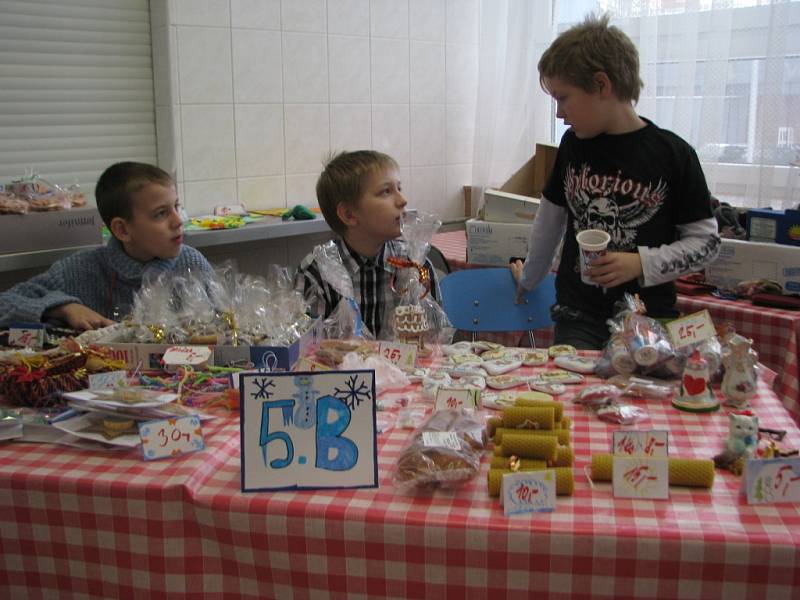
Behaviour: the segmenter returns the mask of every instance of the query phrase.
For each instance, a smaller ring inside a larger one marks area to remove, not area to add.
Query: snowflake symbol
[[[363,381],[359,381],[357,374],[349,377],[345,385],[345,389],[335,388],[334,396],[345,402],[351,411],[360,406],[361,402],[371,400],[370,388]]]

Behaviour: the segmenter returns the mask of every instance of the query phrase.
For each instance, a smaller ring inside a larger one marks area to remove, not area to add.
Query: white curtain
[[[558,142],[564,127],[555,121],[551,104],[539,86],[535,63],[556,34],[579,21],[589,12],[609,12],[613,22],[630,36],[639,49],[644,88],[637,111],[692,143],[698,153],[713,195],[738,206],[792,208],[800,203],[800,154],[800,1],[736,0],[571,0],[555,0],[552,9],[549,2],[495,2],[488,0],[481,3],[480,83],[473,181],[479,186],[498,184],[526,160],[536,141]],[[527,79],[528,103],[516,113],[526,118],[509,122],[502,117],[510,111],[506,98],[491,95],[497,84],[517,75]]]

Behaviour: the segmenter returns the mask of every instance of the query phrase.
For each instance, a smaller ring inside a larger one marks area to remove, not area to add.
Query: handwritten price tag
[[[619,430],[613,432],[613,437],[612,454],[620,456],[653,457],[668,457],[668,431],[637,431]]]
[[[44,345],[45,331],[43,324],[12,324],[9,330],[8,344],[9,346],[39,349]]]
[[[415,365],[417,350],[417,346],[412,344],[408,344],[396,342],[388,342],[382,341],[379,345],[379,354],[384,358],[401,368],[413,368]]]
[[[120,370],[101,373],[90,374],[88,378],[89,390],[98,389],[108,389],[123,385],[127,382],[127,376],[126,371]]]
[[[480,391],[476,389],[455,389],[440,387],[437,391],[434,408],[435,411],[448,409],[463,408],[477,409],[480,408]]]
[[[789,457],[760,460],[751,460],[747,462],[743,479],[743,484],[747,498],[748,504],[800,503],[800,457]]]
[[[187,365],[194,367],[200,367],[206,365],[212,356],[212,349],[207,346],[174,346],[167,349],[162,358],[162,365],[168,370],[175,367]]]
[[[669,499],[668,476],[668,460],[663,458],[650,458],[619,456],[613,456],[613,493],[614,497],[648,499]]]
[[[696,343],[710,338],[716,336],[716,330],[711,319],[710,315],[707,310],[703,310],[672,321],[666,324],[669,333],[675,348],[678,348]]]
[[[142,443],[143,456],[145,460],[153,460],[197,451],[205,448],[199,416],[194,415],[185,417],[143,422],[139,424],[139,432]]]
[[[534,471],[510,473],[503,476],[501,491],[501,501],[505,516],[535,512],[550,512],[555,510],[556,490],[555,475],[553,470]]]

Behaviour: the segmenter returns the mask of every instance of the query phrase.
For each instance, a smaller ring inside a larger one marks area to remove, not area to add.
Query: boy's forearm
[[[677,226],[680,238],[672,243],[653,248],[641,246],[638,248],[641,261],[643,274],[639,281],[643,288],[668,282],[688,273],[700,270],[715,259],[719,252],[721,242],[718,232],[716,219],[712,217],[683,225]]]
[[[548,273],[551,269],[554,257],[562,237],[567,220],[567,214],[565,209],[554,204],[545,198],[542,198],[532,227],[528,245],[528,252],[522,272],[520,283],[522,287],[528,290],[535,288]]]

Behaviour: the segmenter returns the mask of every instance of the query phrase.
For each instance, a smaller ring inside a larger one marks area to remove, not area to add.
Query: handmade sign
[[[375,372],[371,370],[242,374],[240,380],[241,429],[241,463],[242,491],[265,491],[287,489],[316,489],[377,487],[376,410]]]
[[[381,341],[379,344],[379,353],[382,357],[403,369],[409,369],[414,368],[416,360],[417,350],[417,346],[413,344],[409,344],[397,342]]]
[[[37,323],[16,323],[10,325],[8,339],[8,345],[14,347],[21,347],[39,349],[43,347],[45,339],[45,332],[44,325]]]
[[[142,422],[138,424],[139,432],[141,438],[143,456],[145,460],[153,460],[197,451],[205,448],[199,416],[193,415],[180,418],[171,418],[162,420]]]
[[[520,471],[503,475],[501,495],[501,502],[506,516],[534,512],[550,512],[555,509],[556,491],[556,479],[554,470],[544,470],[540,471]]]
[[[613,493],[614,497],[648,499],[669,499],[668,459],[663,458],[649,458],[613,455]]]
[[[707,310],[703,310],[669,322],[666,326],[672,340],[674,348],[678,348],[697,343],[710,338],[716,335],[716,330],[711,319],[710,315]]]
[[[744,490],[749,504],[789,503],[800,503],[800,457],[785,457],[762,460],[749,460],[746,464],[743,480]]]
[[[127,384],[127,373],[123,370],[117,370],[115,371],[103,372],[99,373],[89,374],[88,379],[88,386],[90,390],[99,389],[108,389]]]
[[[657,430],[645,431],[618,430],[613,432],[612,454],[624,456],[651,457],[668,457],[668,431],[655,431]]]
[[[460,408],[465,408],[476,409],[480,408],[480,390],[469,388],[456,388],[438,387],[435,399],[434,410],[442,410]]]
[[[206,366],[211,358],[213,353],[211,348],[207,346],[172,346],[166,350],[162,358],[162,365],[167,372],[173,371],[180,366],[189,366],[195,368],[201,368]]]

